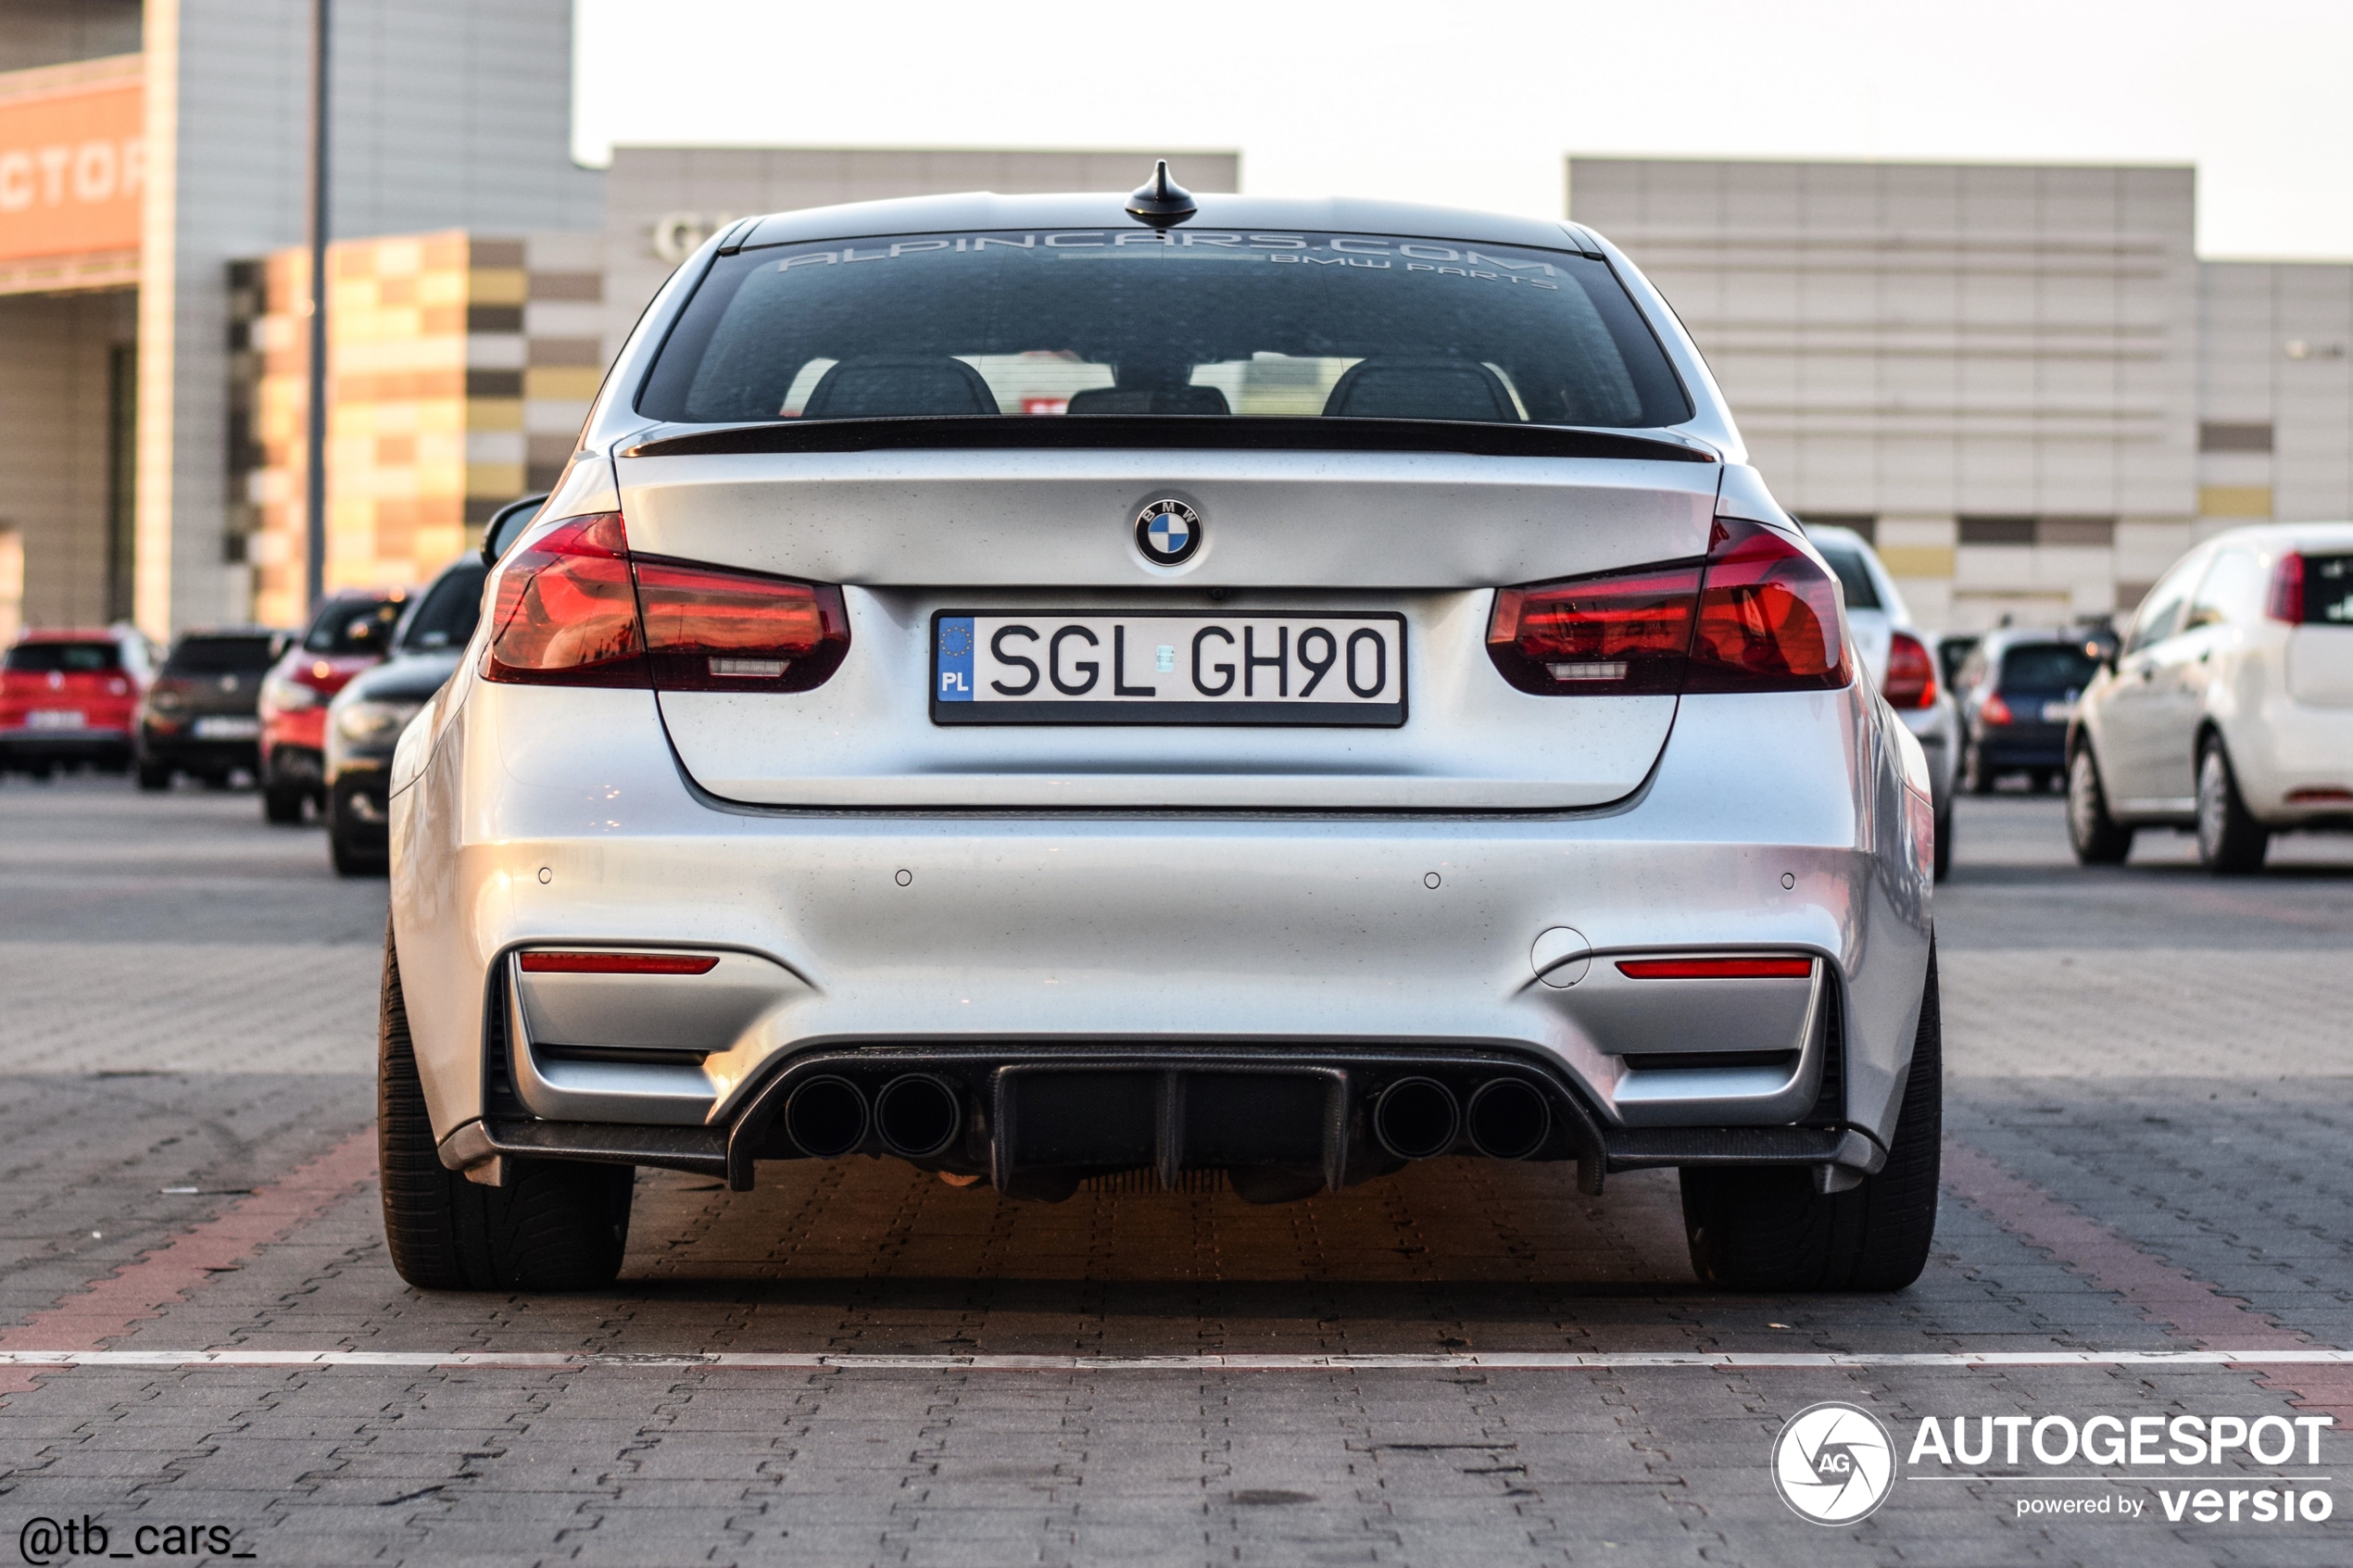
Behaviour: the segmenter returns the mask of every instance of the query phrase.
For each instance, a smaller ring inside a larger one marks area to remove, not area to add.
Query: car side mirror
[[[525,496],[499,508],[485,526],[481,555],[485,565],[495,565],[497,560],[535,518],[548,497],[545,493]]]

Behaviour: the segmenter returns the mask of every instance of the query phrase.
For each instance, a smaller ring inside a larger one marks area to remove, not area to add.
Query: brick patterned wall
[[[594,328],[599,309],[596,236],[560,234],[501,239],[455,232],[349,242],[330,248],[327,588],[420,584],[480,539],[481,526],[499,506],[551,478],[568,452],[601,372]],[[253,577],[257,620],[295,625],[304,615],[307,252],[293,248],[266,258],[251,294],[259,310],[245,326],[231,381],[248,431],[232,507]]]

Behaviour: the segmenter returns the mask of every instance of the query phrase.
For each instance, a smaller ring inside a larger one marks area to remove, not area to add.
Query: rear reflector
[[[1912,634],[1899,631],[1892,633],[1882,694],[1891,706],[1899,709],[1919,709],[1931,707],[1937,701],[1936,664],[1924,645]]]
[[[800,692],[824,684],[847,656],[849,637],[846,611],[838,587],[632,554],[621,513],[605,513],[569,520],[510,559],[501,570],[484,676],[493,682],[635,687],[670,691]]]
[[[1812,975],[1813,960],[1800,957],[1740,957],[1725,958],[1637,960],[1617,960],[1617,967],[1624,976],[1636,979],[1775,978],[1804,979]]]
[[[2353,804],[2353,789],[2334,787],[2313,787],[2292,790],[2285,797],[2288,803],[2303,805],[2324,804]]]
[[[711,972],[719,961],[717,956],[602,951],[540,951],[522,953],[519,965],[524,972],[698,975]]]

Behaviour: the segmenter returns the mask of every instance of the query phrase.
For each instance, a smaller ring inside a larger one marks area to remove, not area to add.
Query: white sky
[[[579,0],[575,149],[582,160],[602,163],[613,144],[1239,149],[1246,192],[1373,195],[1559,216],[1566,153],[2001,161],[2196,163],[2200,173],[2200,250],[2208,257],[2353,259],[2353,5],[2345,0],[1949,0],[1938,6],[1838,0],[1698,0],[1522,4],[1189,0],[1183,4],[754,0]]]

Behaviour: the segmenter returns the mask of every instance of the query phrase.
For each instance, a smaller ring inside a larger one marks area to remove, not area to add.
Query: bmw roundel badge
[[[1203,532],[1200,516],[1193,508],[1176,498],[1161,498],[1146,504],[1136,516],[1135,532],[1138,546],[1148,560],[1162,565],[1179,565],[1198,552]]]

